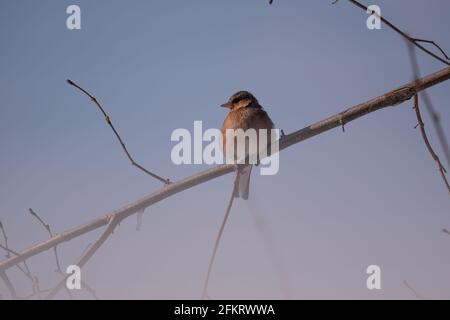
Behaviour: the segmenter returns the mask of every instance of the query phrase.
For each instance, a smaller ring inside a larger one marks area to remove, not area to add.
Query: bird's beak
[[[222,103],[221,107],[230,108],[231,108],[231,103],[229,102],[227,102],[223,104]]]

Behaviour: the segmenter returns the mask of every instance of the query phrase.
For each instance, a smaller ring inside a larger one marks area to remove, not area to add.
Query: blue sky
[[[0,148],[0,219],[7,228],[11,247],[18,250],[46,238],[44,230],[26,214],[30,206],[50,223],[57,233],[121,207],[161,187],[160,183],[131,167],[100,114],[87,98],[65,83],[68,77],[92,92],[105,107],[136,160],[149,169],[174,181],[204,169],[206,165],[174,166],[170,160],[171,134],[175,128],[192,129],[194,120],[202,120],[206,128],[220,127],[226,114],[220,106],[233,92],[244,89],[253,92],[279,128],[291,132],[398,87],[412,78],[405,42],[389,29],[367,30],[365,13],[347,2],[278,0],[270,7],[266,1],[49,1],[0,1]],[[292,298],[355,298],[372,299],[415,298],[402,282],[406,280],[426,297],[450,299],[448,276],[450,237],[440,230],[450,226],[450,202],[434,164],[422,142],[410,102],[372,114],[347,125],[345,133],[335,129],[281,152],[279,174],[273,176],[253,175],[250,202],[237,201],[225,231],[208,290],[213,298],[283,298],[277,266],[284,267]],[[101,298],[199,298],[213,242],[223,216],[232,183],[231,175],[206,183],[147,209],[141,230],[137,232],[135,216],[126,220],[82,271],[83,279],[93,285]],[[416,37],[434,40],[449,52],[450,2],[442,0],[415,1],[372,1],[381,7],[382,14]],[[447,133],[450,120],[450,84],[444,83],[428,90]],[[57,280],[50,251],[29,261],[32,268],[48,287]],[[96,232],[60,247],[63,266],[70,265],[95,238]],[[275,264],[251,215],[261,216],[270,227],[278,260]],[[378,264],[382,271],[382,290],[370,291],[365,287],[367,265]],[[81,7],[82,30],[66,29],[66,8],[73,3]],[[424,75],[445,67],[422,53],[417,54]],[[429,117],[424,114],[430,138],[441,155]],[[25,293],[29,286],[13,270],[10,275],[18,281],[20,291]],[[7,289],[0,283],[0,294]]]

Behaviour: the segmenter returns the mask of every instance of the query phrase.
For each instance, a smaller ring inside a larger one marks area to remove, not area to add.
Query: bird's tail
[[[238,176],[237,187],[235,190],[234,198],[242,198],[243,200],[247,200],[249,196],[249,188],[252,165],[240,165],[238,169]]]

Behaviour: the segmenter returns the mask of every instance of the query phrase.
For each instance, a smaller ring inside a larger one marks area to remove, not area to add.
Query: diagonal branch
[[[50,225],[44,222],[43,220],[33,209],[29,208],[29,213],[39,221],[42,226],[46,229],[49,234],[50,238],[51,238],[54,236],[51,230],[51,229]],[[58,273],[62,274],[62,271],[59,259],[57,248],[57,246],[54,246],[53,249],[56,262],[57,270]]]
[[[207,273],[205,280],[203,289],[202,294],[202,298],[203,300],[207,298],[207,292],[210,276],[217,252],[218,248],[225,226],[230,214],[232,206],[238,186],[239,180],[239,169],[236,169],[235,177],[233,187],[231,194],[225,214],[224,218],[220,227],[214,246],[212,255],[211,255]]]
[[[120,221],[138,212],[143,209],[178,193],[234,171],[235,165],[227,164],[229,165],[220,165],[193,175],[179,181],[171,183],[156,191],[107,215],[97,218],[85,224],[72,229],[34,245],[20,252],[20,255],[8,258],[0,263],[0,271],[4,271],[30,257],[52,248],[60,243],[65,242],[108,224],[110,220],[111,215],[117,215]],[[417,80],[407,83],[399,88],[384,94],[368,101],[349,108],[337,114],[292,133],[284,136],[280,140],[280,151],[300,142],[330,130],[334,128],[341,127],[343,122],[347,123],[371,113],[384,108],[397,105],[412,98],[416,93],[450,79],[450,67],[448,67]]]
[[[430,143],[425,130],[423,121],[421,115],[418,99],[417,93],[414,97],[414,107],[416,115],[418,121],[418,125],[420,129],[422,137],[428,151],[433,159],[436,163],[439,171],[446,187],[449,194],[450,194],[450,186],[446,176],[447,171],[446,170],[443,166],[439,158],[433,149]]]
[[[439,141],[443,152],[445,156],[447,161],[447,165],[450,166],[450,148],[443,129],[441,123],[440,118],[433,105],[427,91],[423,91],[422,96],[424,104],[434,126]],[[417,80],[420,76],[420,70],[418,61],[415,53],[414,48],[409,42],[408,49],[412,70],[413,68],[413,78]]]
[[[76,264],[81,269],[95,253],[114,231],[115,227],[119,224],[122,219],[116,214],[112,214],[109,218],[108,224],[105,230],[95,242],[89,248],[80,258]],[[69,275],[65,275],[60,281],[50,292],[46,297],[46,299],[52,299],[63,286],[64,286]]]
[[[450,66],[450,59],[441,47],[433,41],[429,40],[414,38],[408,35],[408,34],[401,30],[388,20],[383,17],[378,15],[376,12],[372,11],[372,14],[376,14],[386,25],[406,39],[410,43],[429,55],[443,63]],[[441,57],[431,51],[419,43],[429,43],[436,47],[440,51],[444,58]],[[368,13],[368,7],[358,1],[354,0],[348,0],[348,1]],[[338,2],[338,0],[333,1],[333,5]]]
[[[6,257],[8,258],[10,257],[10,253],[8,247],[8,238],[7,236],[2,222],[0,220],[0,229],[2,233],[4,240],[5,245],[4,247],[2,246],[6,252]]]
[[[415,296],[417,299],[424,300],[425,298],[419,293],[405,280],[404,279],[403,283]]]
[[[95,300],[100,300],[100,299],[97,294],[95,290],[89,285],[85,282],[86,281],[81,280],[82,287],[92,295]]]
[[[448,193],[450,194],[450,186],[446,176],[447,171],[442,164],[439,158],[432,147],[430,143],[427,135],[425,129],[419,106],[419,98],[417,93],[414,97],[414,108],[416,116],[418,122],[417,126],[419,126],[422,138],[425,144],[428,151],[433,159],[436,163],[441,176]],[[441,126],[439,117],[435,111],[431,103],[431,100],[428,96],[426,91],[423,91],[423,95],[425,99],[425,105],[427,109],[431,115],[431,118],[436,129],[438,138],[445,153],[450,164],[450,158],[447,141],[445,135]],[[420,73],[419,66],[413,45],[409,42],[408,49],[414,79],[418,78]]]
[[[38,220],[41,225],[46,229],[49,234],[50,238],[53,237],[53,233],[52,233],[50,225],[45,222],[33,209],[29,208],[29,213]],[[54,254],[56,263],[56,268],[57,266],[56,272],[60,274],[64,274],[61,268],[59,257],[57,249],[57,246],[54,246],[53,249]],[[71,299],[73,299],[73,296],[70,290],[66,288],[66,291],[70,298]],[[38,288],[37,292],[39,293],[39,299],[41,290]]]
[[[36,277],[32,275],[29,267],[26,260],[21,261],[23,262],[25,269],[20,266],[20,264],[16,264],[16,266],[30,281],[32,285],[32,289],[33,293],[35,293],[36,283],[37,277]],[[11,253],[12,254],[16,256],[19,256],[19,254],[13,250],[9,248],[8,243],[8,238],[2,222],[0,220],[0,229],[2,233],[4,240],[5,245],[4,246],[0,244],[0,248],[2,248],[6,253],[5,257],[6,256],[7,258],[11,257]],[[5,273],[5,275],[4,279],[5,283],[8,278]],[[7,286],[9,287],[8,283]]]
[[[280,285],[280,289],[284,299],[289,300],[292,298],[292,293],[291,282],[286,271],[282,255],[280,254],[276,244],[275,238],[270,224],[266,220],[263,215],[263,211],[258,205],[258,200],[251,203],[247,202],[246,203],[253,219],[256,228],[262,240],[269,258],[274,269],[278,275]]]
[[[107,123],[112,130],[114,134],[119,142],[122,148],[132,165],[138,168],[142,171],[156,179],[166,184],[170,183],[170,179],[165,179],[156,174],[151,172],[136,162],[131,155],[128,150],[126,146],[112,122],[110,118],[96,98],[84,89],[69,79],[67,79],[67,83],[73,86],[82,92],[90,98],[102,113]]]
[[[0,271],[0,277],[4,282],[10,293],[12,299],[17,299],[17,293],[14,286],[7,275],[6,272],[2,271]]]
[[[24,266],[25,266],[25,270],[18,264],[17,263],[17,268],[31,281],[33,282],[34,281],[33,276],[32,276],[27,263],[26,260],[23,260]],[[19,253],[18,253],[11,249],[0,244],[0,248],[7,252],[7,256],[11,256],[9,255],[12,254],[18,257],[20,256]]]

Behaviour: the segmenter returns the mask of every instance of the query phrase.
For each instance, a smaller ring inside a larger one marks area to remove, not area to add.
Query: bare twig
[[[39,278],[36,276],[34,276],[33,279],[33,293],[37,293],[38,298],[41,299],[41,291],[39,282]],[[71,294],[70,297],[72,298]]]
[[[234,196],[237,190],[239,182],[239,173],[237,168],[236,170],[235,177],[233,187],[231,194],[225,214],[217,236],[210,259],[202,293],[202,299],[207,299],[207,292],[210,276],[219,244],[225,227],[226,223],[228,219],[235,196]]]
[[[95,298],[93,299],[99,300],[99,298],[95,290],[85,282],[86,281],[81,280],[82,288],[83,286],[86,290],[87,291]]]
[[[67,79],[67,83],[73,86],[78,89],[90,98],[102,113],[107,123],[110,127],[114,133],[122,148],[132,165],[138,168],[142,171],[156,179],[166,184],[170,183],[170,179],[165,179],[156,174],[153,173],[148,170],[136,162],[128,151],[126,146],[119,134],[112,123],[111,119],[97,100],[97,99],[84,89],[69,79]]]
[[[428,114],[431,119],[435,129],[439,141],[447,163],[447,166],[450,167],[450,149],[448,141],[447,141],[445,133],[441,123],[441,119],[439,115],[436,111],[431,101],[431,99],[425,90],[422,94],[422,98]]]
[[[4,247],[2,246],[6,251],[6,257],[8,258],[10,257],[10,253],[8,249],[8,239],[2,222],[0,220],[0,229],[2,233],[4,240],[5,245]]]
[[[14,286],[7,275],[6,276],[6,272],[2,271],[0,271],[0,277],[4,282],[10,293],[12,299],[17,299],[17,294]]]
[[[440,118],[433,105],[427,91],[423,91],[422,96],[425,107],[430,117],[434,127],[443,152],[446,158],[447,164],[450,167],[450,149],[445,133],[441,124]],[[411,43],[408,42],[408,49],[411,65],[413,72],[413,79],[418,79],[420,76],[420,69],[416,54],[414,48]]]
[[[448,229],[444,228],[443,227],[442,232],[447,234],[450,235],[450,231]]]
[[[431,145],[425,130],[424,123],[421,114],[419,106],[419,98],[417,93],[414,97],[414,108],[416,116],[418,123],[417,125],[420,129],[423,140],[432,158],[436,162],[441,176],[449,194],[450,194],[450,187],[446,175],[447,172]],[[442,128],[440,124],[439,118],[432,105],[430,99],[425,91],[423,91],[423,95],[426,96],[426,104],[427,108],[432,116],[433,125],[434,124],[438,134],[438,138],[441,143],[443,150],[448,152],[448,145]],[[420,75],[419,66],[415,53],[413,45],[410,43],[408,43],[408,49],[414,79],[418,79]]]
[[[449,194],[450,194],[450,186],[448,181],[446,177],[446,170],[443,166],[439,158],[434,151],[430,143],[425,130],[423,121],[421,116],[418,99],[418,95],[417,93],[414,97],[414,107],[415,111],[422,137],[428,151],[433,159],[436,163],[441,176]]]
[[[33,209],[29,208],[29,213],[36,218],[45,229],[46,229],[50,236],[51,237],[53,236],[50,225],[44,222],[40,217]]]
[[[41,299],[41,294],[45,293],[50,291],[50,289],[40,289],[40,291],[39,292],[35,292],[30,294],[26,296],[20,297],[19,300],[29,300],[35,297],[36,296],[38,296],[39,299]]]
[[[443,63],[450,66],[449,58],[440,46],[433,41],[429,40],[420,39],[411,37],[408,34],[401,30],[389,21],[383,17],[379,16],[382,22],[383,22],[389,27],[396,32],[406,39],[410,43],[429,55]],[[421,43],[429,43],[436,47],[440,51],[444,58],[441,57],[431,51],[420,44]],[[368,7],[355,0],[347,0],[367,13]],[[332,3],[334,4],[339,1],[336,0]],[[374,11],[372,11],[372,14],[378,14]]]
[[[29,213],[39,221],[42,226],[46,229],[49,234],[50,238],[54,237],[53,236],[50,225],[44,222],[44,221],[33,209],[29,208]],[[53,249],[56,263],[57,271],[57,272],[61,274],[63,272],[61,268],[60,262],[57,249],[57,246],[54,246]]]
[[[405,280],[404,279],[403,283],[415,296],[416,298],[421,300],[425,300],[425,298],[420,294]]]
[[[0,243],[0,248],[2,248],[6,253],[5,255],[9,257],[11,253],[14,254],[15,254],[15,252],[7,247],[1,244]]]
[[[16,265],[19,270],[32,282],[34,281],[33,276],[32,276],[26,260],[24,260],[22,261],[25,267],[25,269],[24,269],[18,264]],[[12,254],[18,257],[20,256],[20,254],[13,250],[0,244],[0,248],[1,248],[8,253],[8,255]]]
[[[94,298],[94,299],[99,300],[99,298],[95,290],[86,282],[82,280],[81,281],[82,287],[88,291]],[[82,252],[78,259],[79,260],[85,255],[87,251],[92,245],[92,243],[89,243]]]
[[[169,197],[183,191],[234,171],[236,166],[230,164],[226,164],[217,166],[181,180],[170,184],[130,204],[111,213],[93,220],[81,226],[74,228],[28,248],[20,252],[20,255],[8,258],[0,263],[0,271],[4,271],[26,259],[49,249],[63,242],[67,241],[101,227],[109,223],[111,214],[118,215],[121,221],[137,212]],[[344,120],[347,124],[352,121],[368,114],[387,107],[397,105],[412,98],[416,93],[450,79],[450,67],[448,67],[415,81],[410,82],[394,90],[368,101],[349,108],[337,114],[306,127],[290,134],[284,135],[280,140],[280,151],[293,145],[337,127],[341,127],[341,120]]]
[[[33,209],[29,208],[29,213],[38,220],[41,225],[46,229],[51,239],[53,236],[50,225],[45,222]],[[61,266],[57,249],[57,246],[54,246],[53,249],[54,254],[56,263],[56,268],[57,266],[56,272],[60,274],[64,274],[63,273]],[[66,287],[66,291],[70,299],[74,298],[72,292],[67,288]],[[40,293],[40,291],[39,286],[36,292],[38,292],[38,297],[41,298]]]
[[[4,238],[5,246],[4,246],[0,244],[0,248],[2,248],[6,253],[6,257],[9,258],[12,254],[16,256],[19,256],[19,254],[13,250],[8,247],[8,238],[2,222],[0,222],[0,228]],[[32,285],[32,289],[34,294],[35,292],[35,277],[32,276],[31,272],[27,263],[26,260],[21,261],[23,262],[25,269],[20,266],[20,264],[16,264],[16,266],[30,281]]]
[[[0,271],[0,277],[4,282],[10,293],[12,299],[17,299],[17,294],[15,289],[12,283],[8,277],[5,271]],[[4,246],[0,244],[0,247],[6,252],[5,255],[8,259],[10,256],[11,251],[8,247],[8,238],[2,222],[0,220],[0,227],[4,240],[5,246]],[[20,267],[19,265],[16,266],[23,271]]]

